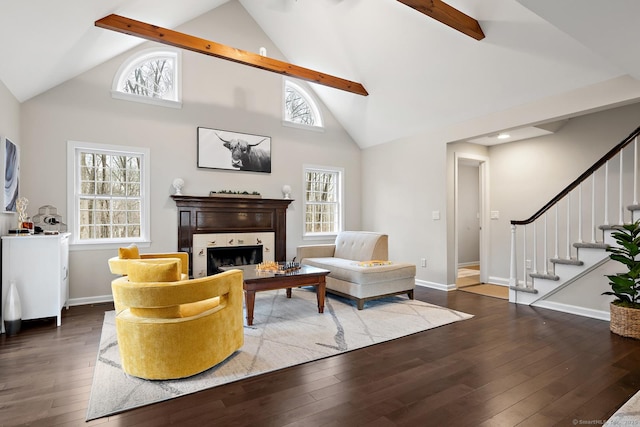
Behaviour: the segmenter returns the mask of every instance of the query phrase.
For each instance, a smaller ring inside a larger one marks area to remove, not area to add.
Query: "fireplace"
[[[229,267],[253,264],[257,264],[263,262],[263,256],[262,258],[263,249],[262,245],[250,245],[252,246],[229,247],[211,247],[207,248],[207,275],[217,274],[223,271],[219,267]]]
[[[286,261],[286,215],[288,206],[294,200],[286,199],[268,199],[243,197],[231,198],[212,196],[192,196],[172,195],[178,209],[178,251],[189,252],[189,273],[191,277],[199,277],[207,274],[207,248],[220,245],[233,246],[258,245],[257,240],[263,241],[263,261]]]
[[[202,233],[193,235],[192,276],[196,278],[212,274],[212,270],[217,272],[221,262],[226,266],[235,265],[243,265],[268,261],[274,261],[274,233],[270,232],[262,233]],[[211,265],[214,254],[223,259],[214,262],[214,266]],[[259,248],[259,254],[252,253]]]

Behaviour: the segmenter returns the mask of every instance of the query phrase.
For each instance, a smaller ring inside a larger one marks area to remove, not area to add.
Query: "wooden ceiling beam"
[[[477,40],[482,40],[485,36],[477,20],[456,9],[440,0],[397,0],[404,4],[465,34]]]
[[[112,14],[95,21],[95,26],[176,47],[242,64],[288,76],[294,77],[315,83],[360,95],[367,97],[368,93],[362,84],[291,64],[247,51],[242,50],[204,39],[196,37],[117,15]]]

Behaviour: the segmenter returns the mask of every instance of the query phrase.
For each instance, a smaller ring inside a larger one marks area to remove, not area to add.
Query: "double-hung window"
[[[343,169],[339,168],[311,166],[304,166],[304,216],[304,237],[311,237],[315,236],[320,237],[335,235],[343,229]]]
[[[119,245],[132,242],[141,243],[149,243],[149,150],[145,148],[130,147],[68,141],[68,209],[72,244],[103,245]]]

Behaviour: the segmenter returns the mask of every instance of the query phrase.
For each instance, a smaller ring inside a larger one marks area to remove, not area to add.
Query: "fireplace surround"
[[[243,233],[205,233],[194,234],[192,241],[192,274],[194,278],[207,276],[219,272],[219,267],[225,267],[259,263],[265,261],[274,261],[274,232]]]
[[[171,195],[178,209],[178,251],[183,251],[189,253],[189,273],[191,277],[195,276],[193,267],[194,253],[194,235],[230,233],[239,236],[248,236],[247,241],[252,240],[256,233],[273,233],[273,261],[286,261],[286,212],[289,205],[293,200],[289,199],[272,199],[233,197]]]

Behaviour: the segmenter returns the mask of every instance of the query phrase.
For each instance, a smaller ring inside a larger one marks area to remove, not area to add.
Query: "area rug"
[[[640,425],[640,390],[631,397],[631,399],[624,404],[604,423],[604,427],[629,426],[636,426]],[[602,424],[601,420],[593,420],[591,424]],[[586,424],[587,422],[582,423]]]
[[[358,310],[353,301],[331,296],[326,297],[324,314],[318,314],[315,291],[305,288],[295,288],[291,299],[287,299],[283,290],[256,293],[254,326],[245,326],[245,342],[243,347],[224,362],[200,374],[185,379],[165,381],[149,381],[126,375],[121,368],[115,329],[113,310],[106,313],[101,337],[87,414],[87,421],[180,396],[268,372],[331,356],[470,318],[472,315],[400,296],[390,297],[366,303],[364,310]]]

